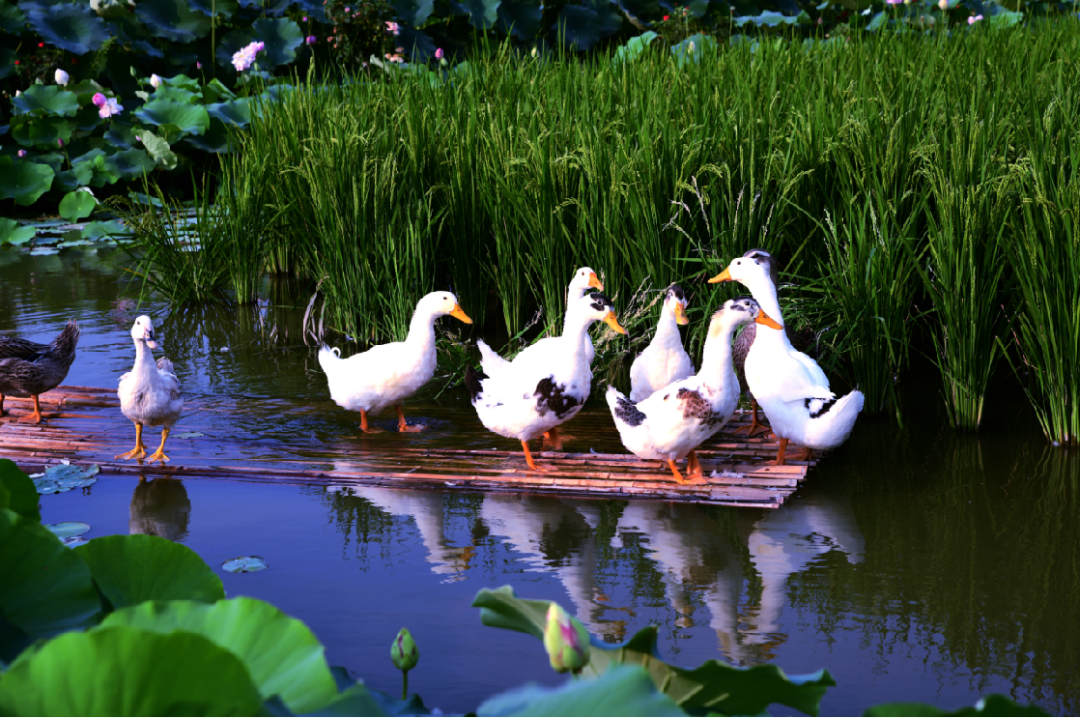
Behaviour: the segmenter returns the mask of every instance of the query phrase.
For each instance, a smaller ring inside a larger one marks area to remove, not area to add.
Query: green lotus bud
[[[544,643],[553,669],[560,673],[571,671],[577,673],[588,664],[590,644],[588,631],[577,619],[569,616],[562,607],[553,602],[549,607],[544,634]]]
[[[391,657],[394,664],[399,670],[406,671],[410,670],[416,666],[418,662],[419,656],[418,650],[413,638],[407,628],[402,628],[397,635],[392,645],[391,652]]]

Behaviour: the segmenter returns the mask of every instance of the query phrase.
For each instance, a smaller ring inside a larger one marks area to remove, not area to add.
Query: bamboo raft
[[[254,399],[244,408],[236,400],[215,396],[186,396],[185,413],[169,438],[166,451],[172,461],[164,465],[114,459],[133,445],[134,427],[121,413],[115,389],[63,385],[40,397],[46,422],[35,426],[15,421],[33,408],[30,399],[5,398],[6,415],[0,418],[0,458],[9,458],[27,472],[38,472],[63,461],[83,465],[96,463],[104,474],[217,478],[344,487],[360,485],[413,489],[525,493],[658,500],[777,509],[797,488],[817,460],[777,467],[764,464],[776,455],[777,444],[762,437],[749,439],[722,431],[697,451],[707,478],[706,484],[679,485],[660,462],[643,461],[625,452],[605,410],[585,410],[562,428],[571,445],[590,448],[586,453],[543,451],[535,455],[553,470],[543,473],[528,471],[516,443],[483,431],[470,411],[468,427],[462,427],[466,413],[428,405],[409,406],[410,417],[431,423],[429,431],[403,436],[393,432],[372,435],[342,436],[342,428],[353,414],[270,399]],[[297,417],[307,434],[303,442],[294,435],[270,439],[269,417]],[[150,452],[156,447],[160,432],[148,427],[143,437]],[[736,415],[727,431],[749,422],[748,416]],[[327,426],[328,413],[337,424]]]

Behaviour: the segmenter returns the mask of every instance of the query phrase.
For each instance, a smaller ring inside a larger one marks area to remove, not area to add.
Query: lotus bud
[[[317,40],[316,36],[312,35],[306,38],[306,44],[311,45],[316,44]]]
[[[531,51],[531,57],[536,58],[538,55],[538,51],[536,47],[534,46]]]
[[[158,75],[152,74],[150,78],[150,83],[155,89],[161,86],[162,80]]]
[[[56,84],[60,85],[64,85],[68,84],[70,78],[68,73],[58,68],[55,72],[54,76]]]
[[[695,42],[691,41],[688,46],[688,54],[693,54],[695,50]]]
[[[948,10],[949,6],[949,0],[940,0],[938,4],[940,10],[944,12]]]
[[[581,623],[567,614],[563,608],[553,601],[549,607],[544,634],[544,646],[548,653],[552,668],[559,673],[570,671],[577,673],[588,664],[590,645],[588,632]]]
[[[391,654],[391,658],[394,664],[399,670],[406,671],[410,670],[417,665],[419,657],[418,650],[413,638],[407,628],[402,628],[397,635],[392,645]]]
[[[23,158],[27,156],[27,151],[25,150],[20,149],[17,153],[18,158]]]
[[[202,69],[202,65],[200,61],[197,61],[196,66],[197,64],[197,69],[201,70]]]
[[[92,103],[99,108],[104,106],[106,104],[107,100],[106,96],[100,92],[98,92],[93,95],[92,99]]]
[[[302,21],[304,22],[308,22],[308,18],[307,16],[303,16]]]
[[[59,147],[61,147],[61,149],[64,145],[64,141],[62,139],[58,138],[57,142]]]
[[[437,60],[442,60],[444,56],[444,52],[442,48],[437,48],[434,55]]]

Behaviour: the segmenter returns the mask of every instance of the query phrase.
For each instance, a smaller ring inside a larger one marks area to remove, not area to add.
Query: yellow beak
[[[675,308],[675,316],[677,324],[684,326],[688,324],[689,320],[685,312],[685,305],[681,302],[677,302]]]
[[[760,311],[755,321],[757,324],[761,324],[768,327],[779,330],[783,330],[783,326],[771,318],[763,311]]]
[[[459,304],[455,304],[453,310],[448,314],[467,324],[472,324],[473,320],[463,311]]]
[[[619,323],[614,313],[615,312],[610,312],[604,317],[603,321],[611,327],[615,332],[622,334],[627,334],[627,332]]]
[[[588,286],[593,287],[597,289],[602,292],[604,289],[603,285],[600,281],[597,276],[594,271],[594,273],[590,273],[589,282]]]
[[[725,269],[724,271],[719,274],[708,280],[708,283],[716,283],[728,281],[734,281],[729,273],[729,269]]]

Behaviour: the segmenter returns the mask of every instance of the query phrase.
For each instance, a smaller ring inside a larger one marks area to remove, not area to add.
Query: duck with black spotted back
[[[760,310],[759,304],[749,297],[738,297],[727,301],[712,317],[705,345],[701,369],[696,375],[673,383],[657,391],[644,400],[635,403],[612,386],[608,387],[606,398],[624,446],[641,459],[665,461],[679,484],[704,483],[705,477],[694,450],[723,427],[730,419],[738,404],[739,388],[731,361],[731,347],[733,334],[737,327],[755,322],[768,326],[780,326]],[[675,464],[687,457],[687,478],[683,477]]]
[[[536,353],[526,361],[516,360],[507,368],[492,377],[476,372],[470,365],[466,371],[465,381],[471,396],[471,402],[484,426],[495,433],[521,442],[528,468],[541,472],[547,468],[536,465],[527,443],[574,417],[581,409],[591,390],[592,373],[586,357],[585,341],[589,327],[595,322],[603,321],[618,333],[626,333],[617,320],[611,300],[602,294],[594,294],[580,298],[568,313],[566,330],[562,336],[553,340],[544,352]]]

